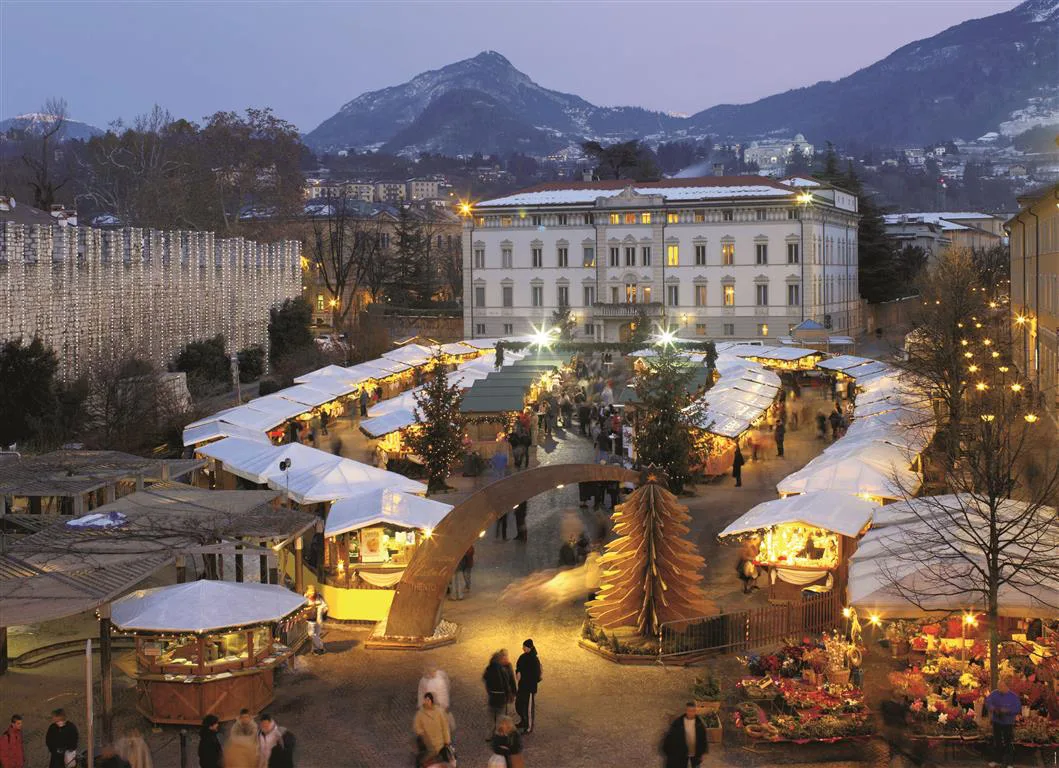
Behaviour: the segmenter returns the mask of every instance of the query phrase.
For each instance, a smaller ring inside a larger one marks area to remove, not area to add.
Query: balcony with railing
[[[641,311],[651,318],[661,317],[665,311],[662,302],[628,303],[605,303],[597,302],[592,305],[593,317],[599,319],[633,319],[638,316]]]

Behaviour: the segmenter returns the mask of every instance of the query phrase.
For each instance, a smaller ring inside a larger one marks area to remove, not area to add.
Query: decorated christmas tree
[[[463,419],[460,409],[462,394],[456,386],[450,386],[440,355],[433,359],[433,379],[415,393],[415,427],[409,431],[407,442],[412,451],[425,459],[428,478],[428,493],[443,491],[447,488],[446,479],[453,465],[462,456]]]
[[[645,480],[614,513],[614,528],[619,537],[608,544],[602,560],[603,572],[601,588],[587,607],[594,624],[604,628],[634,627],[641,636],[656,636],[661,624],[692,619],[714,613],[715,607],[701,588],[703,559],[685,537],[689,531],[687,510],[663,484],[664,480],[656,473],[646,472]]]

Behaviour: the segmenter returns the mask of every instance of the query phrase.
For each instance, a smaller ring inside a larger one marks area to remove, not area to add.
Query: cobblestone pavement
[[[298,657],[296,669],[279,674],[272,714],[298,735],[299,768],[401,768],[412,765],[411,727],[418,679],[427,664],[437,665],[450,675],[460,765],[472,768],[486,765],[489,751],[484,738],[488,724],[480,675],[492,651],[505,646],[515,659],[525,638],[534,638],[544,665],[535,732],[525,739],[527,766],[546,768],[660,766],[657,747],[665,726],[682,708],[694,670],[655,666],[629,667],[613,665],[576,646],[584,611],[580,599],[550,610],[511,606],[498,598],[506,585],[535,571],[556,566],[563,516],[577,509],[576,488],[570,487],[540,495],[529,502],[529,542],[499,541],[490,530],[477,546],[472,592],[466,601],[446,603],[443,616],[461,626],[457,644],[421,653],[364,650],[367,629],[330,625],[325,636],[330,654]],[[684,499],[692,514],[691,533],[707,562],[707,587],[719,607],[732,610],[765,600],[760,592],[744,597],[735,574],[735,551],[716,544],[716,533],[754,504],[775,497],[775,483],[816,455],[824,447],[809,427],[788,434],[786,458],[768,457],[745,466],[743,488],[735,488],[730,476],[696,488],[694,496]],[[83,662],[69,659],[37,670],[15,670],[0,681],[0,714],[20,710],[26,717],[26,738],[34,768],[43,764],[42,742],[48,709],[64,705],[72,712],[83,711]],[[864,765],[874,763],[864,746],[798,747],[796,753],[773,746],[751,747],[729,733],[724,748],[711,751],[705,766],[785,765]],[[540,463],[591,461],[592,450],[588,440],[559,432],[557,441],[538,450]],[[143,725],[136,713],[131,679],[115,674],[115,696],[119,730],[126,724]],[[175,729],[149,734],[157,768],[176,768],[180,760]],[[713,665],[722,678],[734,679],[739,671],[734,657],[721,657]],[[444,499],[454,503],[473,490],[473,481],[456,477],[457,490]],[[365,444],[344,435],[343,453],[358,458]],[[197,736],[189,738],[192,756]]]

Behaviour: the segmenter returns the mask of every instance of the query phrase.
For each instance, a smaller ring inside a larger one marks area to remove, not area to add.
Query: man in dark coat
[[[515,672],[517,687],[515,709],[520,718],[518,729],[525,733],[532,732],[535,720],[535,702],[539,684],[542,679],[542,666],[532,639],[526,639],[523,644],[523,652],[517,662]]]
[[[491,725],[486,740],[491,741],[498,720],[507,714],[507,707],[515,698],[515,681],[510,662],[506,649],[502,649],[493,654],[483,674],[482,678],[487,694],[487,704],[491,719]]]
[[[200,768],[221,768],[223,761],[223,752],[219,736],[220,720],[216,715],[209,714],[204,718],[200,730],[200,738],[198,746],[198,756]]]
[[[735,487],[742,487],[742,480],[741,478],[743,465],[745,464],[745,460],[738,445],[736,445],[733,463],[732,475],[735,480]]]
[[[64,710],[60,708],[52,711],[52,723],[48,728],[46,734],[46,744],[49,755],[49,768],[65,768],[66,762],[65,756],[67,752],[76,752],[78,745],[78,731],[75,725],[67,720]]]
[[[527,502],[524,501],[514,508],[514,514],[516,526],[516,540],[522,542],[527,542],[528,534],[526,525],[527,507]]]
[[[780,420],[775,427],[774,436],[777,448],[777,457],[784,457],[784,442],[786,430],[786,425],[784,421]]]
[[[687,702],[684,715],[673,721],[663,741],[662,751],[665,756],[665,768],[697,768],[701,765],[703,756],[708,750],[707,738],[704,724],[698,716],[694,702]]]

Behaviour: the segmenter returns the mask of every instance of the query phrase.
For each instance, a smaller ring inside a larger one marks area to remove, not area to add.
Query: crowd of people
[[[524,768],[523,736],[534,731],[537,692],[543,677],[543,667],[533,640],[527,638],[522,645],[522,653],[513,666],[506,649],[500,649],[492,655],[482,675],[485,690],[489,727],[485,740],[490,746],[492,754],[487,768]],[[428,666],[419,682],[417,694],[418,708],[413,723],[416,747],[416,768],[454,768],[456,761],[455,735],[457,725],[451,710],[450,683],[447,673],[434,666]]]

